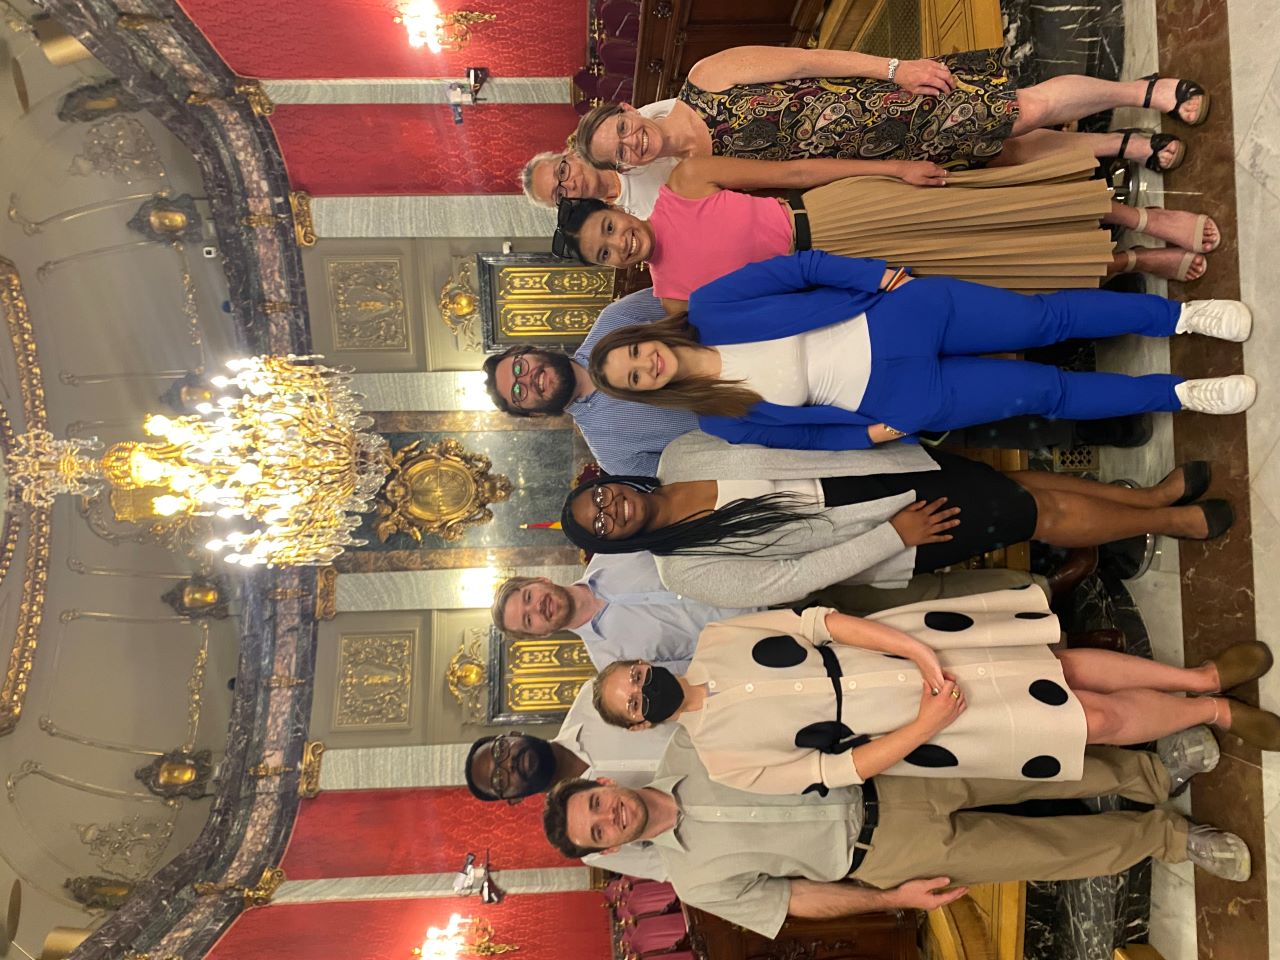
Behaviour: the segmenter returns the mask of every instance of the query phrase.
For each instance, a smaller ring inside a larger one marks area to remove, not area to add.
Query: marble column
[[[549,239],[555,228],[555,211],[535,205],[518,193],[458,196],[320,196],[312,200],[313,223],[316,234],[322,238],[468,238],[479,237],[506,238],[529,237]]]
[[[465,784],[464,765],[470,743],[407,745],[405,746],[326,749],[321,766],[320,791],[338,791],[460,786]]]
[[[339,613],[416,610],[487,608],[491,603],[498,583],[510,576],[546,577],[560,584],[571,584],[583,574],[579,565],[546,565],[502,568],[490,566],[485,567],[343,574],[337,578],[337,609]]]
[[[359,373],[352,376],[352,389],[363,396],[362,408],[371,411],[477,411],[492,412],[494,407],[485,387],[485,378],[482,371],[453,372]]]
[[[404,876],[380,876],[334,879],[285,881],[273,897],[271,905],[348,901],[455,897],[460,895],[453,889],[454,873],[436,873]],[[547,894],[590,890],[590,870],[583,866],[512,870],[494,870],[494,878],[507,894]]]
[[[447,104],[448,86],[462,78],[347,78],[343,79],[308,79],[262,80],[262,87],[274,104]],[[479,102],[483,104],[569,103],[571,80],[567,77],[527,77],[495,78],[486,81]]]

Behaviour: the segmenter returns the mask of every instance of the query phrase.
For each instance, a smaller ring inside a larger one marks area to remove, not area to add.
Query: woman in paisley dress
[[[929,160],[955,170],[997,162],[1024,162],[1067,137],[1086,144],[1095,157],[1126,155],[1159,171],[1174,169],[1186,155],[1183,141],[1171,135],[1069,134],[1044,129],[1119,106],[1160,108],[1185,125],[1198,125],[1207,118],[1210,97],[1197,82],[1154,76],[1129,83],[1065,74],[1019,90],[1002,63],[1003,50],[983,50],[902,62],[855,52],[748,46],[723,51],[696,63],[669,114],[661,119],[640,118],[628,104],[604,104],[583,117],[575,137],[580,153],[598,168],[635,167],[662,157],[726,156],[774,160],[822,157],[876,160]]]

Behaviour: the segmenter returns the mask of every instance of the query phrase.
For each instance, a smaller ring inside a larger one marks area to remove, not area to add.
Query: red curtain
[[[546,842],[541,822],[543,805],[537,796],[513,806],[502,803],[481,803],[463,787],[350,791],[327,791],[302,803],[281,868],[293,880],[453,872],[461,868],[467,852],[475,852],[481,861],[489,848],[495,871],[573,865]]]
[[[470,43],[462,52],[443,51],[439,54],[409,46],[405,28],[393,21],[398,9],[395,0],[180,0],[181,5],[233,71],[244,76],[278,79],[377,77],[463,77],[467,66],[487,66],[496,77],[570,76],[586,63],[587,0],[436,0],[443,14],[460,10],[497,14],[497,20],[474,26]]]
[[[422,942],[429,926],[445,927],[451,913],[487,919],[494,928],[494,942],[519,945],[512,960],[607,960],[611,956],[607,915],[599,892],[512,895],[498,905],[481,905],[477,897],[409,900],[348,901],[331,903],[269,906],[244,912],[208,954],[208,960],[312,960],[341,957],[345,960],[412,960],[411,949]]]
[[[504,194],[520,193],[518,178],[525,161],[538,151],[562,149],[578,118],[569,104],[482,104],[463,108],[464,122],[455,126],[449,107],[402,104],[374,105],[279,105],[271,119],[294,187],[316,196]]]

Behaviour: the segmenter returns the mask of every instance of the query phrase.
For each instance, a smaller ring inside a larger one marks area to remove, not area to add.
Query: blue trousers
[[[974,356],[1050,345],[1070,339],[1095,339],[1131,333],[1164,338],[1174,333],[1181,305],[1157,296],[1090,290],[1071,290],[1031,296],[950,278],[931,277],[914,280],[882,298],[868,313],[872,362],[869,383],[858,411],[910,434],[922,430],[944,431],[1031,413],[1049,418],[1094,419],[1138,413],[1182,409],[1173,389],[1184,378],[1163,374],[1132,377],[1118,374],[1070,372],[1051,366],[1015,360]]]

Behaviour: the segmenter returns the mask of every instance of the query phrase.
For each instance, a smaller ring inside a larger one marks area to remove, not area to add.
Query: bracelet
[[[890,426],[887,424],[882,424],[886,432],[893,438],[897,438],[905,436],[905,431],[899,430]]]
[[[890,59],[888,63],[888,69],[887,80],[894,83],[897,70],[900,64],[900,59],[895,57]]]

